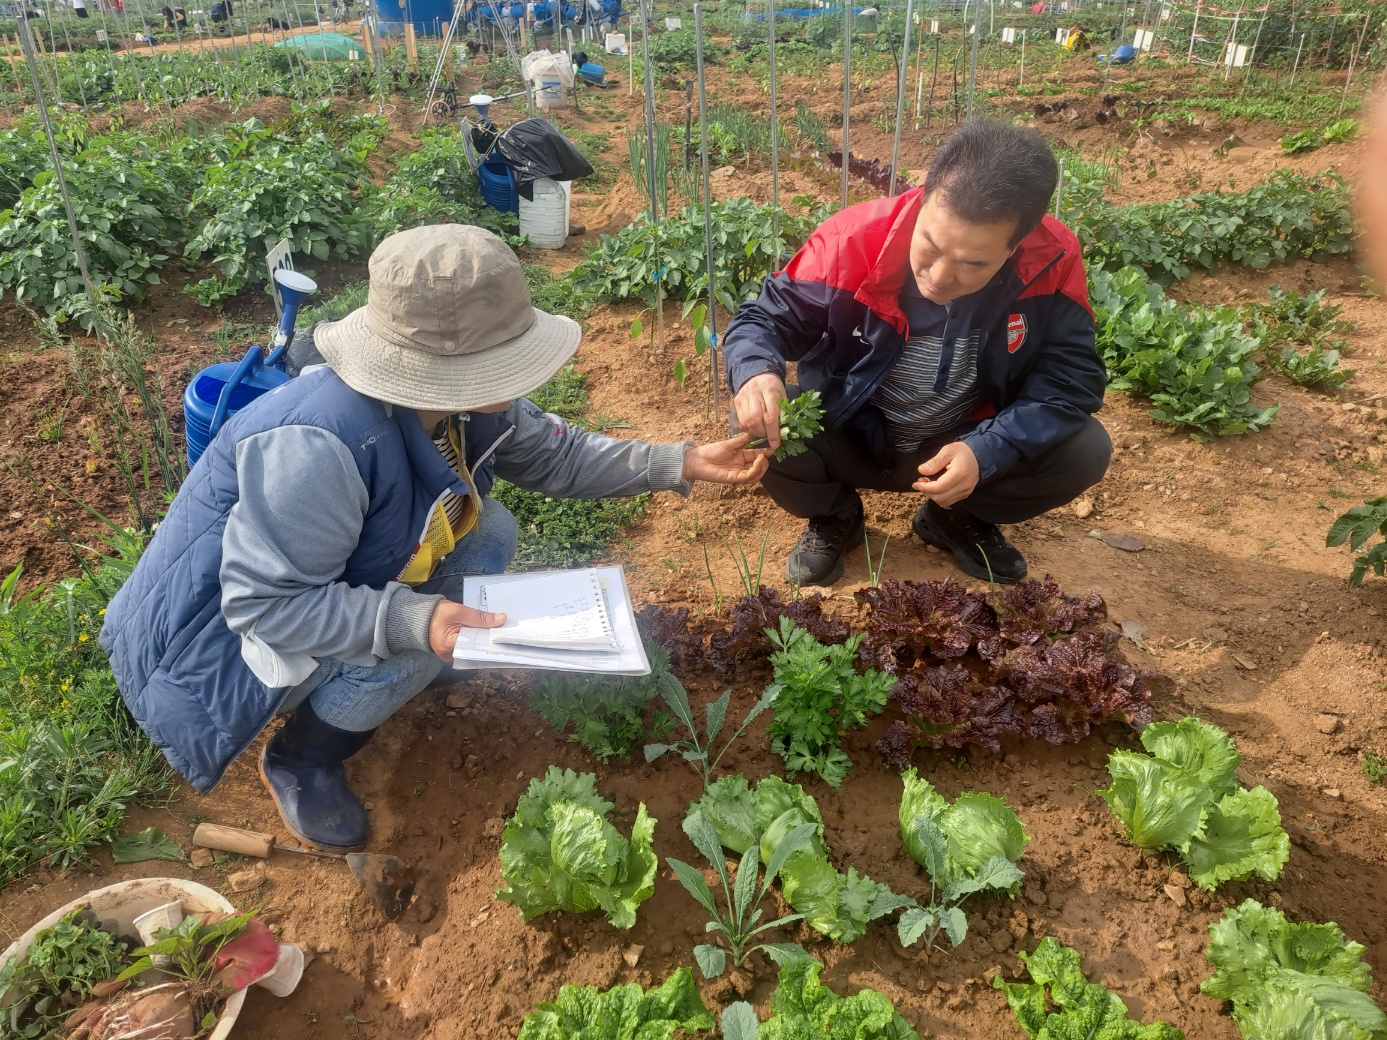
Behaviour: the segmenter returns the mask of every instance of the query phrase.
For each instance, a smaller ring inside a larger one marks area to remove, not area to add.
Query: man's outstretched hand
[[[745,430],[735,437],[710,444],[693,446],[685,451],[683,475],[687,481],[702,480],[719,483],[744,483],[759,479],[767,470],[770,448],[751,449],[746,446],[754,438],[751,431]]]
[[[933,457],[918,466],[921,478],[913,483],[914,489],[923,493],[942,507],[949,507],[967,498],[975,488],[979,480],[979,464],[973,452],[962,440],[944,445]]]
[[[460,630],[464,628],[490,629],[499,627],[505,622],[506,614],[487,612],[444,599],[437,604],[430,620],[429,631],[430,648],[447,663],[452,663],[454,650]]]
[[[774,373],[767,372],[754,376],[747,380],[734,398],[733,405],[737,429],[751,434],[752,438],[763,439],[772,451],[780,447],[780,401],[786,398],[786,388],[783,379]]]

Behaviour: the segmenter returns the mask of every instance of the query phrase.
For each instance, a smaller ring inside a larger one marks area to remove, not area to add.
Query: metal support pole
[[[1356,63],[1367,33],[1371,18],[1371,13],[1364,15],[1364,23],[1358,39],[1352,52],[1347,76],[1340,104],[1335,119],[1341,118],[1356,69]]]
[[[931,121],[933,102],[937,85],[937,80],[940,54],[941,36],[935,33],[933,64],[929,99],[925,111],[925,126],[929,126]],[[919,106],[917,102],[917,120]]]
[[[1202,0],[1197,1],[1194,18],[1192,26],[1188,53],[1187,56],[1187,64],[1192,63],[1195,44],[1195,40],[1200,12],[1202,9]]]
[[[970,63],[965,121],[972,121],[973,115],[975,93],[977,64],[980,40],[981,0],[975,0]]]
[[[1109,47],[1108,60],[1106,64],[1103,80],[1103,90],[1106,91],[1108,80],[1117,46],[1121,46],[1125,39],[1125,28],[1127,13],[1127,8],[1125,0],[1123,0],[1123,9],[1117,45]]]
[[[844,0],[843,80],[842,130],[841,137],[841,207],[846,208],[848,204],[849,194],[850,128],[851,82],[851,50],[853,19],[852,0]]]
[[[1244,79],[1251,73],[1255,64],[1256,57],[1262,33],[1270,5],[1270,0],[1268,0],[1262,11],[1257,30],[1254,36],[1254,41],[1248,57],[1247,66],[1248,72],[1244,73]]]
[[[914,117],[915,121],[915,130],[919,131],[920,113],[923,97],[923,49],[925,32],[917,30],[917,53],[916,57],[917,77],[917,86]],[[917,26],[923,24],[923,14],[916,14]]]
[[[707,110],[701,18],[701,3],[695,3],[693,7],[696,42],[696,67],[699,92],[701,165],[705,199],[704,211],[705,241],[708,282],[708,297],[707,316],[710,334],[709,362],[710,366],[710,389],[713,417],[717,419],[718,371],[718,359],[719,349],[717,333],[715,275],[715,261],[711,223],[711,208],[710,169],[707,136]]]
[[[89,112],[88,104],[83,83],[83,76],[76,66],[75,54],[72,47],[71,39],[64,20],[63,27],[64,36],[67,44],[67,49],[69,64],[73,71],[73,77],[76,82],[81,103],[84,112]]]
[[[906,21],[903,41],[902,60],[898,80],[898,92],[895,116],[895,123],[891,162],[891,181],[888,193],[891,197],[897,194],[897,185],[900,179],[898,169],[901,126],[904,113],[904,106],[909,60],[909,51],[913,9],[913,0],[907,0],[905,14]]]
[[[36,102],[45,131],[56,180],[65,210],[75,256],[89,305],[93,310],[93,317],[97,319],[96,308],[97,300],[69,193],[61,155],[57,146],[51,118],[38,72],[38,63],[28,22],[22,7],[17,22],[18,36],[35,95]]]
[[[1059,160],[1054,213],[1056,219],[1060,219],[1062,197],[1064,184],[1065,164],[1065,159],[1062,155]]]
[[[1293,65],[1293,69],[1288,86],[1288,88],[1293,87],[1298,70],[1298,67],[1301,57],[1306,34],[1303,31],[1300,36]]]
[[[775,253],[772,272],[777,274],[780,270],[782,249],[779,235],[780,223],[779,196],[778,192],[779,170],[778,156],[779,144],[779,130],[777,100],[776,33],[776,0],[768,0],[769,48],[769,112],[770,124],[772,229]],[[702,53],[701,40],[698,53]]]
[[[683,168],[687,178],[689,173],[693,148],[692,133],[692,106],[695,81],[691,80],[685,80],[686,104],[686,122],[684,140]],[[698,197],[685,200],[690,204],[697,204]]]
[[[1020,68],[1018,83],[1018,87],[1024,86],[1025,55],[1026,31],[1024,28],[1021,33]]]
[[[1231,29],[1229,42],[1225,45],[1226,49],[1224,59],[1225,71],[1222,79],[1227,82],[1236,57],[1237,43],[1237,34],[1241,13],[1240,9],[1235,15]]]
[[[660,221],[660,212],[657,192],[655,107],[653,73],[650,59],[649,36],[650,11],[648,5],[650,0],[641,0],[638,9],[642,19],[642,48],[646,139],[649,200],[652,227],[658,228]],[[663,270],[656,274],[656,330],[658,347],[663,354],[665,347],[665,338],[663,322]],[[711,204],[711,199],[707,199],[704,205]]]

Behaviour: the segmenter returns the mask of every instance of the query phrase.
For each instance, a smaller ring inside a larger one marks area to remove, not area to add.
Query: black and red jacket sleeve
[[[1031,358],[1003,354],[1007,331],[1003,327],[993,339],[989,359],[1001,356],[1014,363],[1005,367],[1005,385],[988,387],[997,412],[962,438],[978,459],[981,480],[1006,473],[1020,461],[1032,459],[1079,432],[1090,415],[1101,409],[1108,376],[1095,347],[1095,325],[1088,297],[1086,274],[1076,239],[1061,224],[1057,228],[1069,241],[1060,260],[1034,280],[1011,306],[1013,311],[1026,314],[1039,325]],[[1029,282],[1025,255],[1018,258],[1017,275]]]
[[[784,378],[786,361],[799,361],[832,334],[835,318],[846,321],[848,309],[855,314],[866,309],[854,300],[854,292],[870,270],[879,251],[881,234],[859,224],[862,210],[880,208],[879,204],[869,204],[836,213],[816,229],[782,272],[766,279],[759,297],[742,305],[729,325],[723,346],[728,382],[735,394],[750,377],[770,371]]]

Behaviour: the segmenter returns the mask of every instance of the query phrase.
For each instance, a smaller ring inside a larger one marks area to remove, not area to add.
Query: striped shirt
[[[433,438],[433,442],[448,465],[454,472],[461,473],[461,459],[449,432],[456,420],[452,416],[440,426],[442,432]],[[445,492],[440,503],[444,509],[451,526],[456,531],[462,519],[465,503],[464,499],[450,492]]]
[[[960,426],[975,409],[981,394],[977,370],[980,336],[977,330],[963,340],[952,335],[951,323],[956,313],[956,303],[938,304],[923,298],[910,278],[900,296],[900,304],[910,323],[902,353],[882,384],[874,392],[870,401],[884,413],[895,448],[904,454],[916,451],[923,442]]]

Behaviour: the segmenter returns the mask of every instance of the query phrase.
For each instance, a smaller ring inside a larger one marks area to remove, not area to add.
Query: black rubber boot
[[[975,578],[1000,584],[1011,584],[1026,578],[1027,565],[1023,555],[1003,536],[997,525],[980,522],[959,507],[943,508],[929,501],[916,512],[912,522],[913,531],[925,542],[952,553],[960,568]]]
[[[787,560],[786,572],[790,582],[802,585],[830,585],[842,575],[844,569],[843,556],[855,546],[862,543],[864,531],[864,516],[860,506],[858,512],[850,518],[821,516],[810,518],[806,531],[801,535]]]
[[[346,782],[344,762],[368,743],[375,730],[356,732],[338,729],[319,719],[307,701],[298,707],[278,733],[266,743],[260,762],[260,773],[287,827],[303,842],[330,851],[352,851],[364,847],[369,835],[369,822],[364,808]]]

